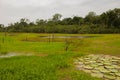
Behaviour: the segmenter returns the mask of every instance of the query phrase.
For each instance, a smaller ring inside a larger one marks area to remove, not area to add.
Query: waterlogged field
[[[76,57],[81,57],[85,55],[92,54],[105,54],[109,55],[120,56],[120,35],[118,34],[54,34],[54,36],[91,36],[93,37],[85,38],[43,38],[41,37],[48,36],[53,36],[53,34],[45,34],[25,33],[8,33],[5,35],[4,33],[0,33],[0,56],[2,55],[6,55],[10,53],[13,53],[17,55],[17,56],[2,58],[0,58],[0,80],[103,80],[95,77],[93,77],[89,74],[82,71],[79,71],[75,68],[74,63],[74,59],[78,58]]]

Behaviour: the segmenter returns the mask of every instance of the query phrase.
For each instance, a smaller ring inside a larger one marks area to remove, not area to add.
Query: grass
[[[35,55],[31,56],[22,56],[7,58],[0,58],[0,80],[100,80],[102,79],[95,78],[84,72],[76,70],[73,64],[73,60],[74,58],[83,56],[87,54],[107,54],[111,55],[120,56],[119,51],[120,53],[120,47],[119,49],[120,43],[120,35],[118,34],[81,34],[55,34],[55,36],[99,36],[97,37],[82,39],[69,39],[70,43],[69,50],[67,51],[65,51],[65,39],[55,39],[54,42],[49,42],[48,39],[43,39],[38,36],[47,36],[52,34],[45,34],[25,33],[8,33],[6,37],[3,36],[3,33],[0,33],[0,52],[15,52],[20,54],[25,53],[23,54],[31,53]],[[3,37],[4,39],[4,44],[3,41]],[[27,36],[27,41],[26,39]]]
[[[1,49],[0,54],[1,55],[5,55],[9,52],[5,51],[2,51]]]
[[[68,62],[70,61],[68,60],[72,54],[68,53],[64,53],[66,54],[58,54],[50,55],[46,57],[39,57],[35,56],[27,57],[23,56],[19,57],[8,58],[4,59],[0,59],[0,66],[1,64],[0,69],[0,79],[3,80],[57,80],[61,79],[62,80],[62,79],[70,77],[70,80],[98,80],[100,79],[94,78],[93,78],[89,75],[83,72],[79,72],[74,70]],[[65,69],[70,69],[69,71]]]

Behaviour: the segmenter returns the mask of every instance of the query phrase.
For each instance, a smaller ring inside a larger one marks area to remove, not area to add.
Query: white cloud
[[[18,7],[29,6],[48,6],[48,5],[53,3],[55,1],[53,0],[9,0],[11,1],[5,0],[1,0],[1,2],[5,5],[6,4],[14,7]]]
[[[61,2],[62,3],[66,5],[75,5],[80,4],[86,1],[87,0],[60,0]]]

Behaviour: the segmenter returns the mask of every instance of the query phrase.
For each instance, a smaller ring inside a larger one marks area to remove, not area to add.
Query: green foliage
[[[62,15],[58,13],[56,14],[54,14],[52,20],[55,22],[59,21],[61,19]]]
[[[84,22],[87,24],[93,24],[96,17],[97,17],[95,12],[89,12],[88,15],[86,15],[85,19],[84,17]]]
[[[6,29],[1,23],[0,27],[0,31],[2,32],[7,30],[9,32],[25,32],[42,33],[97,33],[95,34],[100,33],[120,33],[120,9],[118,8],[114,8],[116,9],[110,10],[108,11],[103,13],[100,15],[96,15],[96,13],[94,12],[90,12],[83,18],[84,17],[75,16],[71,18],[71,17],[61,19],[62,15],[57,13],[58,14],[53,15],[52,19],[47,20],[41,19],[37,19],[35,23],[34,22],[30,22],[28,19],[24,19],[24,18],[20,20],[20,21],[13,24],[10,24]]]
[[[106,27],[113,28],[120,28],[120,9],[115,8],[114,10],[110,10],[100,15],[101,19],[101,23],[105,24],[106,25],[108,26]]]

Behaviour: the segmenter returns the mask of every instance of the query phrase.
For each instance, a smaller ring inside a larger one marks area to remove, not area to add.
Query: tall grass
[[[91,77],[91,76],[83,72],[78,72],[78,71],[73,69],[71,64],[70,63],[70,57],[74,56],[76,55],[69,52],[66,53],[62,54],[54,54],[44,57],[30,56],[32,57],[24,57],[26,56],[16,57],[10,58],[0,59],[0,79],[3,80],[61,80],[65,78],[63,77],[69,77],[70,75],[70,79],[75,80],[99,80],[99,79]],[[67,69],[67,71],[64,71],[65,70]],[[68,72],[69,69],[70,72]],[[62,72],[60,71],[63,70]]]
[[[83,56],[87,54],[106,54],[119,55],[120,50],[119,46],[120,44],[119,43],[120,35],[114,34],[101,34],[103,35],[97,34],[84,34],[81,36],[101,36],[99,37],[90,38],[75,40],[77,39],[71,39],[72,43],[70,45],[68,50],[66,52],[65,49],[65,40],[62,40],[54,39],[55,42],[48,42],[47,43],[48,39],[42,39],[38,36],[45,36],[50,34],[42,34],[28,33],[30,34],[23,33],[17,34],[19,33],[9,33],[5,39],[5,41],[6,42],[2,43],[2,38],[3,36],[0,32],[0,52],[9,52],[28,53],[32,53],[36,55],[34,56],[23,56],[7,58],[0,58],[0,80],[100,80],[100,79],[92,77],[88,74],[85,73],[81,71],[76,70],[74,65],[73,64],[73,60],[74,58]],[[59,34],[55,34],[55,36],[61,36],[59,35],[65,36],[63,35],[68,36],[68,34]],[[69,34],[71,36],[79,36],[82,34]],[[26,34],[27,36],[27,41],[23,41],[23,39],[25,39]],[[41,56],[42,54],[46,54],[46,56]]]

